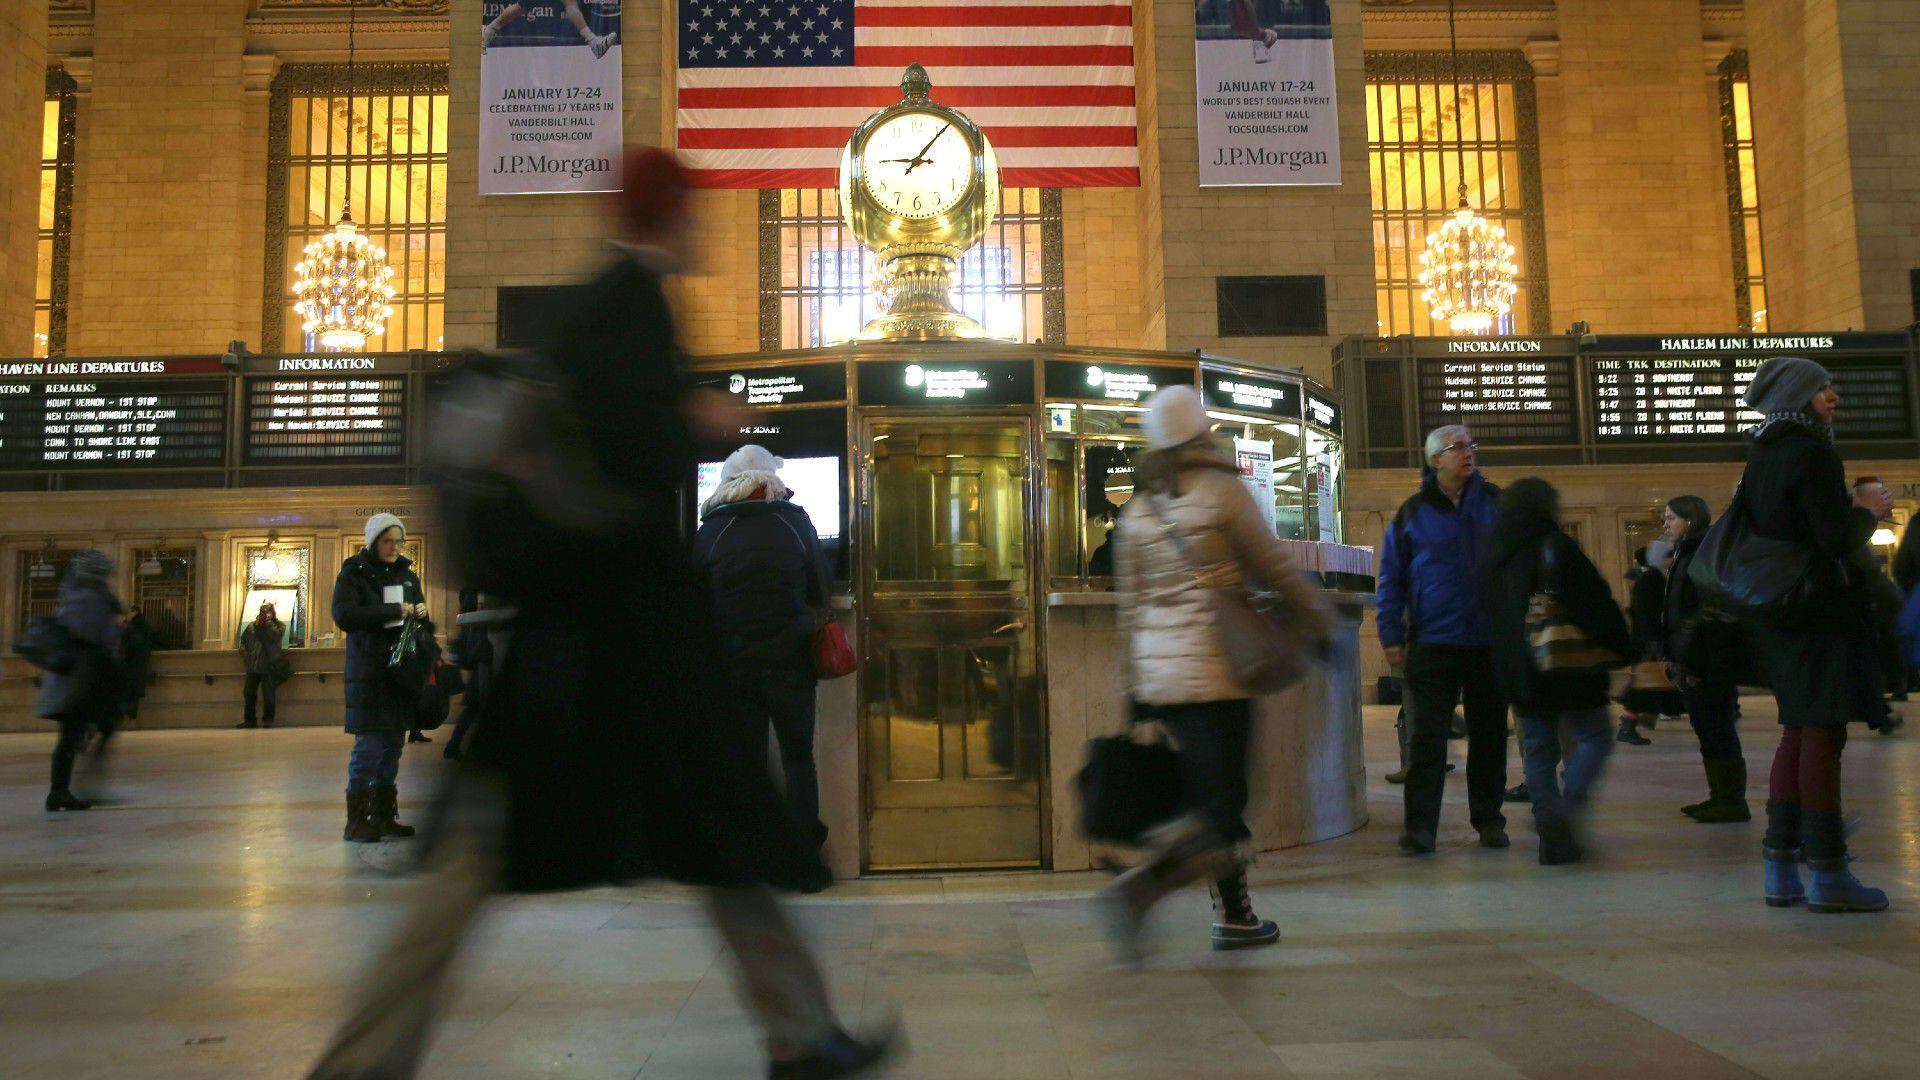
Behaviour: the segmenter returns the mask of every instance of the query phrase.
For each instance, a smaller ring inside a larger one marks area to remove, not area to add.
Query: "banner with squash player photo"
[[[1339,185],[1340,181],[1339,133],[1335,87],[1330,0],[1195,0],[1198,153],[1201,186]]]
[[[479,141],[479,190],[482,195],[596,192],[620,190],[623,141],[621,19],[621,0],[483,0],[481,6],[481,111]]]

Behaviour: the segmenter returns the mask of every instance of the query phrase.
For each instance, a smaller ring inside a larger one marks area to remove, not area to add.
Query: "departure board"
[[[1572,356],[1517,355],[1450,358],[1422,358],[1417,360],[1420,431],[1453,424],[1468,425],[1476,441],[1482,445],[1535,446],[1573,445],[1578,441]]]
[[[1761,417],[1742,406],[1740,398],[1765,360],[1777,355],[1804,355],[1829,369],[1842,402],[1835,424],[1835,439],[1846,441],[1910,440],[1915,437],[1905,338],[1901,335],[1839,334],[1831,335],[1600,338],[1590,359],[1589,376],[1594,412],[1594,441],[1603,444],[1643,444],[1738,441]]]
[[[380,464],[399,463],[405,458],[406,376],[375,371],[305,376],[262,376],[245,378],[245,412],[242,455],[245,464],[323,465]]]
[[[227,382],[219,377],[164,377],[129,379],[22,379],[0,376],[0,470],[44,470],[222,466],[226,440]]]

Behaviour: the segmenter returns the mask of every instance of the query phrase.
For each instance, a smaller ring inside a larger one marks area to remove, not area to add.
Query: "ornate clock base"
[[[863,340],[900,340],[913,341],[978,339],[987,336],[984,329],[977,321],[952,308],[949,296],[956,259],[944,253],[915,253],[900,255],[886,262],[884,268],[892,287],[894,299],[887,314],[877,317],[866,325],[859,336]]]

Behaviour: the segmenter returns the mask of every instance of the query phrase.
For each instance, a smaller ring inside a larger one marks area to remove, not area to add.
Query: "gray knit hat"
[[[1799,357],[1781,356],[1766,361],[1755,375],[1742,400],[1751,410],[1768,415],[1778,413],[1805,411],[1813,397],[1832,382],[1831,374],[1815,361]]]

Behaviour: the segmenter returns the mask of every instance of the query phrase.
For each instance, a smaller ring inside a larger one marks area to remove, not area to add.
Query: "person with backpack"
[[[1690,567],[1712,520],[1706,500],[1692,494],[1671,498],[1663,509],[1664,538],[1674,545],[1674,557],[1662,606],[1660,632],[1664,650],[1697,739],[1708,786],[1708,799],[1681,807],[1682,812],[1699,823],[1738,823],[1752,819],[1746,798],[1747,768],[1738,729],[1738,685],[1732,674],[1743,665],[1724,651],[1740,647],[1726,623],[1708,623],[1705,635],[1700,633],[1702,615],[1697,590],[1689,578]],[[1720,632],[1723,643],[1716,649],[1711,637]]]
[[[237,649],[241,655],[245,674],[243,685],[244,714],[238,728],[272,727],[275,719],[280,669],[284,663],[286,625],[279,620],[273,602],[261,602],[254,620],[241,629],[237,642]],[[256,701],[263,708],[256,713]]]
[[[1868,611],[1872,598],[1852,566],[1875,529],[1881,506],[1850,495],[1843,462],[1833,445],[1833,426],[1840,400],[1829,373],[1816,362],[1801,357],[1774,357],[1759,368],[1742,401],[1764,417],[1750,435],[1751,452],[1734,503],[1744,504],[1742,546],[1752,558],[1784,548],[1805,563],[1801,580],[1817,590],[1810,603],[1753,613],[1750,634],[1777,703],[1782,734],[1771,769],[1764,853],[1766,902],[1777,907],[1805,901],[1811,912],[1883,911],[1889,904],[1884,891],[1862,885],[1850,870],[1841,799],[1841,760],[1849,724],[1877,717],[1881,688],[1877,644]],[[1803,888],[1799,868],[1803,856],[1811,877]],[[1773,554],[1773,565],[1784,565],[1784,556]]]
[[[1609,667],[1624,666],[1637,650],[1606,582],[1574,540],[1559,528],[1559,494],[1545,479],[1521,478],[1499,494],[1497,519],[1480,583],[1494,674],[1518,715],[1526,778],[1539,842],[1540,865],[1577,863],[1583,856],[1582,827],[1588,798],[1612,748],[1608,710]],[[1577,633],[1567,638],[1577,655],[1560,655],[1537,640],[1539,613],[1534,607],[1538,598],[1546,598]],[[1561,776],[1561,729],[1571,734],[1572,747]]]
[[[777,472],[783,462],[761,446],[748,444],[725,460],[717,488],[701,507],[702,522],[694,541],[695,558],[706,572],[715,621],[736,686],[737,737],[743,739],[745,752],[763,761],[768,725],[778,741],[789,809],[817,847],[824,844],[828,830],[819,817],[819,794],[814,751],[816,681],[810,645],[827,602],[825,561],[815,527]]]
[[[371,515],[364,528],[365,547],[342,563],[330,603],[334,621],[345,633],[345,730],[355,737],[348,767],[344,840],[357,843],[377,842],[385,837],[408,838],[415,834],[414,828],[397,821],[397,776],[406,734],[415,725],[419,703],[389,674],[388,662],[407,619],[429,620],[422,584],[401,550],[405,535],[405,525],[391,512]]]
[[[94,802],[76,796],[71,788],[75,759],[93,729],[109,734],[116,726],[123,706],[125,687],[120,663],[125,610],[107,582],[115,566],[106,554],[91,549],[75,554],[60,585],[51,622],[35,628],[35,636],[49,640],[54,654],[43,656],[41,683],[36,702],[36,715],[58,722],[60,732],[52,756],[50,789],[44,804],[47,812],[88,810]]]
[[[1388,665],[1403,668],[1409,731],[1404,790],[1404,827],[1398,842],[1404,855],[1434,852],[1444,786],[1449,727],[1456,705],[1463,705],[1468,733],[1467,783],[1470,819],[1484,848],[1508,847],[1502,803],[1505,797],[1507,707],[1494,674],[1477,582],[1482,556],[1492,542],[1498,489],[1477,471],[1477,446],[1468,427],[1452,425],[1430,431],[1425,442],[1427,461],[1419,491],[1404,502],[1385,531],[1380,549],[1377,624]]]

